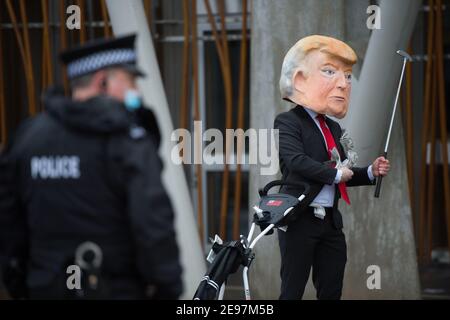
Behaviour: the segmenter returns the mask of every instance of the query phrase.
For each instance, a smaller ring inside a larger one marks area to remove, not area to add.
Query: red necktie
[[[331,150],[336,147],[337,149],[335,141],[329,128],[326,126],[325,119],[324,115],[318,115],[317,118],[319,121],[320,126],[325,138],[328,149],[328,153],[331,160]],[[338,184],[338,186],[339,190],[344,201],[348,203],[350,206],[350,201],[347,193],[345,181]]]

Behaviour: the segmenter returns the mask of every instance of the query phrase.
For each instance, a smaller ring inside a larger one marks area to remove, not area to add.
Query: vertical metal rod
[[[222,70],[224,79],[225,101],[225,129],[230,129],[232,126],[233,92],[232,88],[231,71],[229,53],[227,34],[226,29],[225,12],[225,8],[223,0],[218,0],[218,8],[221,21],[221,34],[223,63]],[[222,183],[221,206],[220,210],[221,220],[221,228],[220,233],[225,239],[227,231],[227,221],[229,197],[229,178],[230,174],[229,169],[229,163],[231,139],[225,138],[225,159]]]
[[[219,36],[213,14],[211,8],[209,0],[204,0],[205,6],[207,10],[208,18],[210,23],[216,46],[217,51],[219,58],[224,86],[225,93],[226,115],[228,114],[227,110],[229,109],[231,104],[229,92],[230,92],[229,88],[231,85],[231,78],[227,66],[224,48]],[[220,213],[220,229],[219,234],[224,240],[226,237],[227,212],[228,208],[228,184],[229,174],[228,159],[227,154],[229,150],[227,141],[226,143],[225,154],[225,160],[223,176],[222,183],[221,202]],[[228,125],[228,117],[226,120],[225,129],[230,128],[226,125]],[[222,24],[222,29],[224,26]]]
[[[218,300],[223,300],[226,286],[226,282],[225,282],[221,285],[218,297]]]
[[[250,291],[248,277],[248,268],[246,265],[243,269],[243,279],[244,289],[245,299],[247,300],[251,300],[251,296]]]
[[[198,64],[198,53],[197,30],[197,9],[196,0],[192,1],[191,21],[192,21],[191,27],[192,33],[192,60],[193,78],[194,116],[194,121],[200,121],[201,117],[199,107],[199,87]],[[197,181],[197,220],[201,242],[203,247],[204,241],[203,231],[205,227],[203,221],[203,174],[201,164],[195,164],[196,177]],[[200,141],[194,141],[194,152],[202,158],[201,149],[202,140],[200,136]]]
[[[244,129],[244,107],[246,90],[247,68],[247,0],[242,0],[242,15],[241,46],[240,59],[239,82],[238,112],[237,128]],[[233,238],[239,238],[241,202],[242,182],[242,172],[240,163],[243,152],[244,137],[241,139],[238,138],[236,160],[237,167],[235,183],[234,203],[233,226]]]

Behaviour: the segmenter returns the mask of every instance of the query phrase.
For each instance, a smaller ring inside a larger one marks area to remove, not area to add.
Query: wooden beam
[[[77,4],[80,8],[81,21],[80,22],[80,30],[79,34],[80,38],[79,37],[80,44],[84,44],[86,41],[87,40],[86,33],[85,20],[86,22],[86,5],[85,0],[77,0]]]
[[[102,15],[102,19],[104,23],[104,37],[106,38],[110,38],[112,34],[111,27],[110,29],[109,22],[109,17],[107,9],[105,0],[100,0],[101,10]]]
[[[59,12],[60,26],[59,30],[60,38],[60,51],[65,51],[67,48],[67,41],[66,18],[65,5],[65,1],[63,0],[61,2],[60,0]],[[69,88],[67,75],[67,71],[65,66],[62,66],[62,67],[63,84],[66,96],[69,92]]]
[[[439,120],[441,149],[443,168],[444,201],[446,217],[447,231],[448,250],[450,250],[450,183],[449,166],[447,142],[448,142],[446,120],[447,119],[446,110],[445,83],[444,71],[443,48],[443,36],[442,31],[443,27],[442,18],[442,0],[437,0],[436,3],[437,7],[436,18],[436,51],[438,78],[438,83],[439,115]]]
[[[424,261],[426,264],[430,263],[433,243],[433,229],[434,207],[434,202],[435,198],[434,194],[435,186],[435,164],[436,142],[436,119],[437,113],[436,98],[438,93],[437,76],[437,64],[434,63],[433,67],[431,97],[431,103],[430,107],[431,111],[430,132],[430,138],[429,142],[430,146],[430,161],[427,170],[427,175],[428,179],[426,187],[427,193],[427,207],[426,211],[427,219],[427,243],[425,246]]]
[[[434,39],[434,10],[430,10],[428,13],[427,42],[427,55],[431,58],[427,60],[426,64],[424,96],[424,100],[423,105],[424,105],[422,119],[423,119],[422,126],[423,124],[421,142],[421,166],[419,188],[420,188],[419,195],[419,231],[418,250],[419,262],[423,261],[425,252],[426,214],[426,182],[427,184],[426,169],[427,164],[426,162],[427,146],[429,134],[430,102],[430,92],[431,88],[432,74]],[[434,0],[429,0],[430,9],[434,7]]]

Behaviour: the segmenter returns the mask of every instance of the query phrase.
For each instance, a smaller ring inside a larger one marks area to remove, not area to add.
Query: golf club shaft
[[[404,58],[403,63],[402,70],[399,83],[394,104],[394,108],[392,114],[388,133],[385,146],[384,152],[383,154],[384,158],[386,158],[391,134],[395,117],[396,110],[402,83],[404,73],[407,60],[408,59]],[[380,193],[381,189],[382,178],[383,178],[380,174],[377,180],[376,188],[374,196],[375,198],[379,198]]]
[[[397,91],[395,100],[394,105],[394,107],[391,118],[389,129],[386,141],[384,152],[387,152],[390,140],[392,130],[396,112],[399,96],[401,89],[402,82],[404,74],[406,64],[407,60],[405,59],[404,58],[400,80],[399,85]]]

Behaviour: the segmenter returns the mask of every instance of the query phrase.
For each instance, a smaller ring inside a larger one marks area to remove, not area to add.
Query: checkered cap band
[[[76,60],[72,62],[67,65],[67,74],[69,78],[73,78],[84,75],[109,66],[120,64],[128,63],[132,63],[136,61],[136,55],[133,49],[112,49],[111,50],[95,53],[86,57]]]

